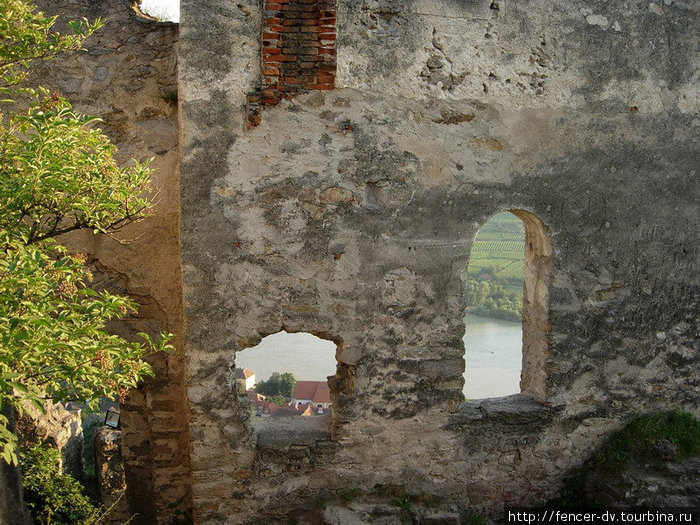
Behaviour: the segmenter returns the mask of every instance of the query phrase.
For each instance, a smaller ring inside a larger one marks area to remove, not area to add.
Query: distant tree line
[[[468,279],[466,285],[465,302],[469,312],[480,316],[518,322],[522,321],[522,291],[515,289],[509,289],[500,282],[494,281]]]

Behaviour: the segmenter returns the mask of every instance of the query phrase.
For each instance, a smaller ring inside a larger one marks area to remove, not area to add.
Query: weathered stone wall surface
[[[122,454],[122,431],[104,426],[97,429],[93,437],[95,460],[95,468],[101,503],[110,510],[107,517],[110,524],[118,524],[128,522],[131,514],[126,496],[126,481],[124,465]]]
[[[42,442],[57,449],[60,453],[61,471],[80,478],[83,473],[82,453],[83,449],[83,433],[81,415],[81,410],[65,406],[61,403],[54,403],[48,402],[44,404],[44,411],[40,412],[34,405],[26,403],[24,407],[25,412],[18,419],[16,424],[17,432],[21,442]]]
[[[567,470],[579,465],[610,431],[634,414],[672,406],[698,411],[698,211],[698,57],[694,50],[700,19],[696,2],[491,0],[339,1],[336,90],[310,92],[263,110],[260,126],[245,130],[245,95],[260,84],[261,7],[258,1],[183,0],[180,43],[182,250],[187,329],[188,381],[195,510],[200,523],[239,523],[304,505],[325,491],[393,485],[496,513],[507,503],[530,504],[554,494]],[[545,354],[539,372],[545,380],[542,395],[465,403],[461,394],[464,370],[462,276],[476,231],[492,214],[511,209],[528,211],[545,223],[551,244],[551,275],[534,279],[549,300],[548,317],[536,330]],[[277,455],[258,449],[230,375],[237,352],[282,329],[319,334],[337,343],[338,371],[332,383],[335,410],[332,441],[300,451],[292,436]]]
[[[93,1],[89,0],[42,0],[37,3],[46,14],[60,15],[59,26],[72,19],[102,17],[106,25],[86,42],[87,52],[76,53],[44,64],[32,81],[64,95],[82,112],[100,116],[104,121],[102,127],[118,148],[120,161],[154,159],[152,188],[155,205],[152,217],[123,231],[120,236],[127,244],[86,232],[67,239],[73,249],[88,254],[95,274],[94,286],[129,295],[141,304],[138,315],[114,326],[115,331],[129,338],[142,331],[155,335],[162,331],[176,333],[174,351],[167,355],[154,356],[151,361],[156,374],[121,404],[122,443],[128,489],[127,494],[132,514],[138,512],[135,523],[168,523],[174,511],[187,513],[190,508],[189,454],[183,378],[184,374],[182,292],[179,257],[179,196],[178,173],[177,86],[176,74],[178,30],[176,24],[158,23],[136,13],[128,0]]]

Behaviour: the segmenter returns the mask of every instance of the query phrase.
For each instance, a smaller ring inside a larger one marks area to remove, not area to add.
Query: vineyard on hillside
[[[523,258],[525,242],[524,230],[521,220],[511,213],[505,212],[493,216],[480,230],[473,244],[467,276],[471,279],[478,279],[480,275],[488,274],[494,277],[507,280],[510,286],[519,286],[519,281],[523,280]]]
[[[524,229],[521,220],[511,213],[505,212],[494,216],[481,228],[472,246],[465,291],[465,303],[467,311],[477,315],[518,322],[522,319],[523,264],[525,243]]]

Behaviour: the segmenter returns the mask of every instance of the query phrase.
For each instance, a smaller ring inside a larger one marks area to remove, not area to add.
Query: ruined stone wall
[[[191,507],[189,472],[189,442],[186,430],[186,416],[183,377],[184,373],[182,295],[179,255],[179,219],[177,85],[176,75],[178,30],[176,24],[160,23],[135,13],[129,0],[92,1],[88,0],[42,0],[37,3],[46,14],[59,15],[58,30],[70,19],[102,17],[106,25],[86,42],[87,51],[73,54],[43,65],[31,81],[62,94],[84,113],[100,116],[104,121],[101,126],[118,148],[120,161],[153,159],[153,198],[155,203],[153,216],[124,230],[120,237],[126,244],[87,232],[60,239],[73,249],[88,254],[95,275],[94,286],[130,296],[141,305],[137,315],[111,328],[130,339],[142,331],[155,335],[162,331],[176,334],[173,351],[168,355],[153,356],[151,360],[156,375],[130,394],[121,407],[123,446],[130,512],[139,514],[132,523],[168,523],[174,514],[186,514]]]
[[[694,51],[699,22],[697,3],[680,1],[412,0],[339,0],[337,7],[337,74],[334,91],[310,91],[262,110],[259,126],[246,130],[246,96],[260,86],[263,7],[257,0],[182,0],[180,53],[182,249],[185,298],[194,506],[200,523],[243,523],[257,516],[276,517],[334,491],[400,485],[415,493],[435,495],[460,507],[498,513],[505,503],[530,504],[554,495],[567,471],[580,464],[610,431],[635,414],[673,406],[697,412],[698,196],[698,58]],[[464,362],[463,273],[476,231],[492,214],[511,209],[542,223],[552,251],[540,253],[534,284],[547,306],[531,336],[543,353],[533,362],[543,386],[510,399],[464,402],[462,394]],[[247,421],[248,408],[237,398],[231,374],[237,352],[282,329],[315,333],[337,342],[338,370],[331,383],[335,406],[331,440],[305,444],[292,433],[275,446],[258,443]]]

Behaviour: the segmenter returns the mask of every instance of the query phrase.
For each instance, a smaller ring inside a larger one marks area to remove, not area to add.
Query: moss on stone
[[[661,441],[665,440],[673,444],[677,451],[676,458],[681,459],[700,454],[700,420],[688,413],[679,411],[651,413],[637,418],[633,420],[623,428],[615,432],[594,456],[592,464],[596,469],[608,471],[618,471],[625,468],[631,459],[641,458],[654,459],[658,457],[658,446]]]

